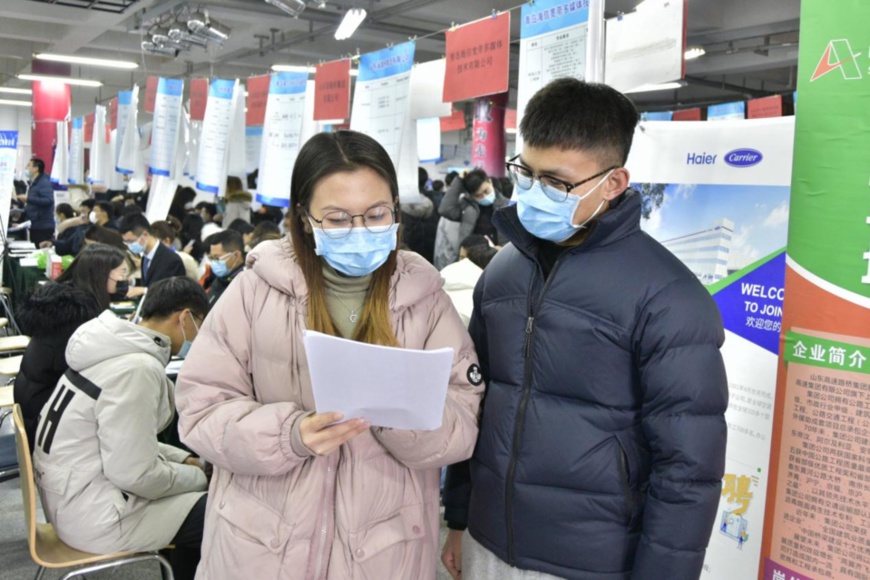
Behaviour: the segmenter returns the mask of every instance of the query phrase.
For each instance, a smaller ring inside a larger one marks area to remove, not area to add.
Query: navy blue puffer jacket
[[[446,518],[454,529],[466,523],[472,536],[501,559],[517,567],[575,579],[698,579],[718,506],[726,443],[727,380],[719,348],[725,339],[721,318],[713,299],[692,273],[669,251],[640,230],[640,196],[629,190],[596,222],[585,242],[562,253],[547,280],[537,259],[539,241],[524,230],[513,206],[497,213],[495,223],[512,244],[501,250],[481,277],[475,292],[475,310],[470,327],[488,386],[482,412],[478,445],[468,467],[452,466],[445,495]]]

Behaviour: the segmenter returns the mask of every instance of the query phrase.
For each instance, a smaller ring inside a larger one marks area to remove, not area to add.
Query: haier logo
[[[810,80],[812,82],[822,77],[835,70],[839,70],[845,80],[858,80],[862,78],[861,70],[857,60],[861,53],[857,53],[853,52],[848,40],[844,39],[836,39],[829,42]]]
[[[689,153],[687,157],[687,165],[713,165],[716,161],[717,155],[711,155],[704,152],[700,153]]]
[[[733,167],[750,167],[756,165],[762,161],[763,155],[758,150],[748,149],[738,149],[728,152],[724,158],[725,163]]]

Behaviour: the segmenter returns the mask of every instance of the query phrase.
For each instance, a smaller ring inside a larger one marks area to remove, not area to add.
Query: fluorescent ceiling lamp
[[[66,55],[47,53],[40,53],[33,55],[36,59],[74,64],[86,65],[109,68],[126,69],[134,69],[138,68],[138,64],[131,61],[125,61],[106,59]]]
[[[643,85],[630,90],[624,91],[625,94],[634,93],[649,92],[665,90],[673,90],[681,88],[684,86],[682,82],[666,82],[668,83],[652,84]]]
[[[0,87],[0,93],[19,94],[24,94],[28,95],[32,94],[32,90],[30,89],[18,88],[14,88]]]
[[[707,53],[703,47],[693,47],[684,52],[684,56],[685,60],[692,60],[700,57],[705,55]]]
[[[4,99],[0,99],[0,105],[6,105],[26,107],[30,107],[31,103],[27,101],[14,100]]]
[[[37,81],[50,81],[59,82],[70,85],[92,87],[99,87],[103,85],[103,83],[99,81],[75,78],[49,75],[31,74],[20,74],[16,77],[22,80]]]
[[[354,8],[347,11],[341,23],[336,31],[334,36],[336,40],[344,40],[350,38],[363,21],[365,20],[367,13],[365,9],[358,9]]]
[[[271,67],[272,71],[279,72],[291,72],[312,73],[316,73],[316,68],[312,67],[297,65],[286,65],[276,64]]]
[[[302,0],[264,0],[269,4],[279,9],[293,17],[297,17],[306,7],[306,3]]]

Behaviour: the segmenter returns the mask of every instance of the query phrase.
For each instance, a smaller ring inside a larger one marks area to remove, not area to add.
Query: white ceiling
[[[28,85],[14,76],[30,70],[31,54],[41,51],[133,60],[141,63],[134,73],[73,66],[73,75],[102,80],[105,84],[99,89],[73,87],[74,116],[91,111],[95,102],[104,102],[149,75],[185,77],[243,77],[267,72],[272,64],[313,64],[359,52],[364,53],[418,36],[416,61],[423,62],[443,56],[445,35],[423,36],[488,15],[493,9],[506,10],[521,4],[516,0],[328,0],[326,9],[318,9],[313,1],[297,20],[260,0],[189,0],[191,8],[204,7],[214,19],[233,28],[231,37],[222,48],[195,49],[174,59],[141,55],[140,45],[144,32],[141,23],[184,3],[178,0],[3,0],[0,4],[0,86],[21,87]],[[736,100],[794,90],[798,45],[799,0],[688,0],[688,46],[704,46],[708,55],[687,63],[687,86],[680,90],[632,95],[642,110],[649,110]],[[344,12],[352,6],[367,8],[369,17],[351,39],[339,43],[332,35]],[[607,15],[632,11],[639,0],[606,0]],[[515,88],[519,46],[513,45],[511,85]],[[99,10],[101,4],[131,5],[119,14]],[[513,38],[519,38],[518,10],[513,16]]]

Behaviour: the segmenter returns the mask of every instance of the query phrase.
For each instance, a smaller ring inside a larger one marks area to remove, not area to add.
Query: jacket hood
[[[308,291],[303,272],[296,261],[292,241],[286,235],[283,239],[260,243],[248,256],[246,267],[270,286],[296,299],[299,303],[306,304]],[[437,270],[422,257],[412,252],[399,251],[397,261],[397,266],[391,281],[390,308],[395,312],[409,308],[424,298],[442,290],[443,282]]]
[[[106,311],[97,318],[81,326],[72,336],[67,346],[66,355],[67,362],[73,370],[80,372],[87,368],[110,359],[133,354],[147,354],[153,356],[164,366],[170,361],[171,343],[169,337],[119,318],[110,311]]]
[[[444,282],[444,288],[447,292],[462,290],[473,290],[483,271],[480,267],[475,264],[467,258],[446,266],[439,272]]]
[[[606,246],[622,239],[640,230],[641,204],[640,195],[632,189],[628,189],[612,202],[611,207],[590,225],[590,233],[583,243],[571,250]],[[535,237],[525,229],[519,219],[516,204],[514,204],[496,212],[493,217],[493,222],[496,227],[518,250],[535,259],[537,254],[536,249],[541,240]]]
[[[244,191],[238,191],[226,194],[226,202],[253,202],[253,196],[250,192]]]
[[[68,328],[74,329],[99,315],[100,309],[96,299],[89,294],[65,283],[49,283],[24,298],[16,314],[16,318],[23,334],[32,337],[46,336]]]

